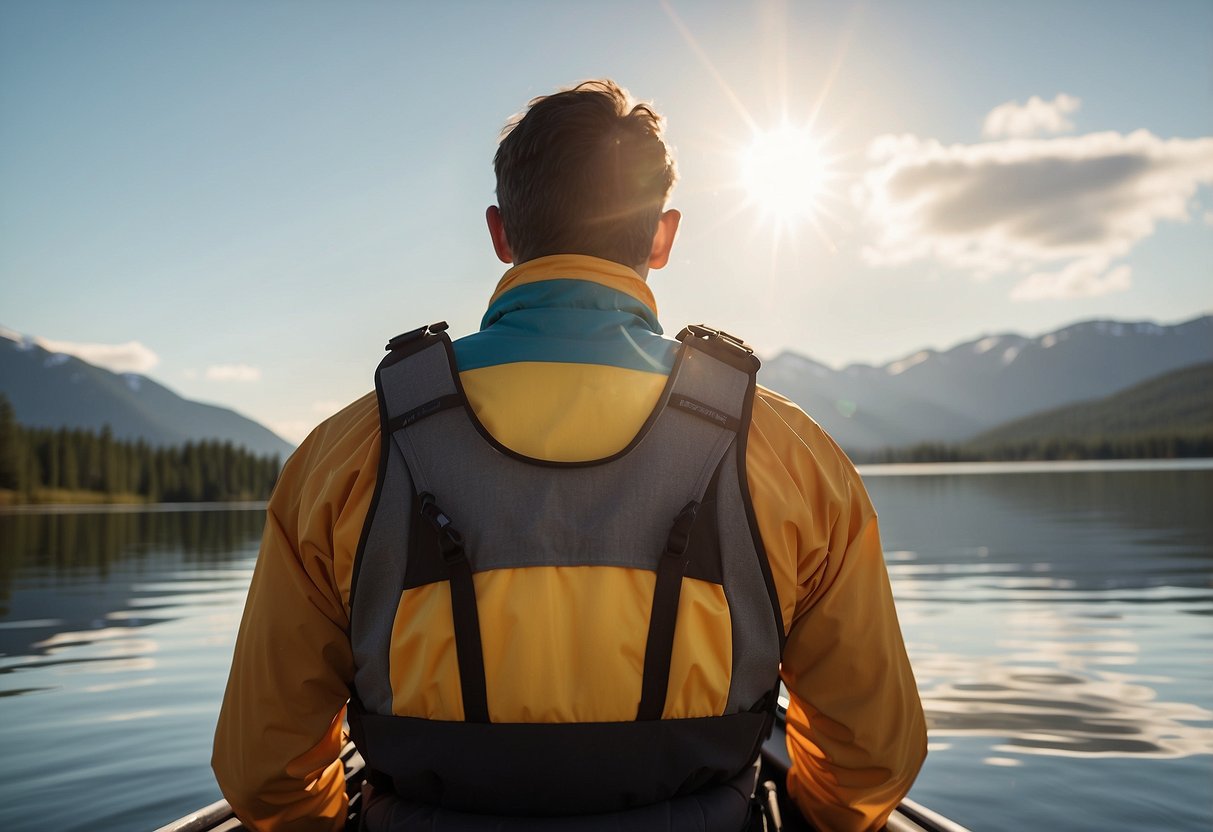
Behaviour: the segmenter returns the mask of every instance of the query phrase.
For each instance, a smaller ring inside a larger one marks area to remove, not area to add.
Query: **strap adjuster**
[[[398,335],[388,341],[385,347],[386,352],[397,349],[428,335],[436,335],[448,329],[448,323],[444,321],[439,321]]]
[[[703,324],[692,324],[685,327],[678,337],[681,342],[688,334],[700,338],[723,338],[731,342],[750,354],[754,351],[742,339],[725,331],[707,326]]]
[[[689,545],[691,532],[700,503],[692,499],[676,516],[667,541],[665,553],[667,557],[683,558]]]
[[[700,349],[727,364],[746,373],[756,373],[761,363],[754,354],[754,350],[740,338],[724,331],[701,324],[693,324],[685,327],[677,336],[677,340]]]
[[[448,565],[465,559],[464,540],[460,532],[454,528],[450,519],[437,504],[433,495],[425,492],[419,495],[420,503],[420,514],[428,521],[438,534],[443,559]]]

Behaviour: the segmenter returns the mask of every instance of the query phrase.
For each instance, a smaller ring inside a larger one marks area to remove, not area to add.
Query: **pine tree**
[[[0,488],[9,489],[17,489],[20,476],[21,455],[19,445],[19,430],[12,407],[6,396],[0,393]]]
[[[183,464],[184,499],[191,502],[201,501],[204,497],[205,483],[202,460],[199,445],[192,443],[187,443],[184,449]]]
[[[56,434],[56,441],[60,446],[60,452],[59,456],[60,468],[59,483],[61,488],[69,490],[76,490],[80,488],[79,467],[79,452],[78,443],[73,432],[69,432],[66,428],[60,428]]]
[[[40,474],[40,466],[33,446],[27,441],[20,444],[20,452],[22,464],[19,486],[27,501],[32,502],[37,491],[42,485]]]
[[[97,434],[89,433],[81,433],[83,467],[80,485],[83,490],[102,491],[102,451],[100,438]]]
[[[99,481],[94,488],[108,494],[112,494],[116,491],[117,475],[117,464],[111,427],[107,424],[103,426],[99,439],[99,448],[98,453],[100,464]]]
[[[60,460],[61,446],[59,442],[57,433],[50,431],[45,431],[43,438],[45,448],[44,479],[46,487],[52,489],[60,489],[61,464]]]

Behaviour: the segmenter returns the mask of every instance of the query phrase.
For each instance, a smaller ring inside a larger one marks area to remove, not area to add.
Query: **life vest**
[[[498,443],[477,419],[464,394],[445,322],[397,336],[375,374],[383,440],[377,483],[357,552],[350,592],[350,632],[355,664],[354,692],[348,712],[353,738],[373,771],[403,800],[456,812],[517,818],[599,815],[673,803],[745,777],[771,727],[784,634],[781,611],[749,498],[744,459],[759,360],[738,339],[705,327],[688,327],[658,403],[629,446],[606,458],[588,462],[553,462],[527,458]],[[635,721],[589,723],[503,723],[490,720],[481,630],[473,573],[536,566],[614,566],[656,572]],[[392,630],[402,591],[436,582],[448,582],[465,721],[444,721],[393,715],[389,667]],[[718,715],[663,720],[683,577],[721,585],[731,620],[731,671],[726,705]]]

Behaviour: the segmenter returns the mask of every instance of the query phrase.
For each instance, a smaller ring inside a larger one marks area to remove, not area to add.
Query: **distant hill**
[[[1168,373],[1104,398],[1066,406],[1016,420],[974,437],[968,444],[980,448],[1039,440],[1062,439],[1116,439],[1148,434],[1166,434],[1184,436],[1206,434],[1213,435],[1213,363],[1204,363]]]
[[[856,364],[838,370],[788,351],[764,362],[758,381],[797,402],[848,451],[871,451],[930,442],[957,444],[972,440],[1020,418],[1111,395],[1169,372],[1213,361],[1213,316],[1207,315],[1180,324],[1161,325],[1150,322],[1087,321],[1036,337],[1007,333],[980,337],[943,351],[925,350],[879,366]],[[28,340],[0,336],[0,389],[13,405],[18,421],[33,426],[99,428],[108,422],[117,438],[144,439],[154,444],[174,444],[205,438],[228,440],[261,454],[289,455],[293,447],[261,425],[230,410],[187,400],[143,375],[113,373],[70,356],[50,353]],[[1154,411],[1140,404],[1134,407],[1146,417]]]
[[[231,410],[186,399],[139,373],[117,374],[68,355],[49,352],[27,339],[16,339],[0,334],[0,390],[10,400],[18,423],[33,427],[66,427],[98,430],[108,424],[116,438],[134,440],[143,439],[153,445],[176,445],[208,438],[228,441],[261,455],[277,455],[284,461],[294,447],[262,425]]]
[[[758,381],[799,403],[847,450],[869,450],[928,442],[959,443],[1012,420],[1081,401],[1100,398],[1173,370],[1213,360],[1213,316],[1207,315],[1177,325],[1101,320],[1078,323],[1034,338],[1012,333],[983,336],[943,351],[924,350],[880,366],[858,364],[835,370],[796,353],[784,353],[764,362]]]

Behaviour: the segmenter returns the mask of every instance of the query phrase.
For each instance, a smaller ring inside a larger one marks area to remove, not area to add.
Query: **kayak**
[[[772,781],[776,785],[782,832],[813,832],[814,828],[798,813],[785,791],[786,775],[790,764],[785,741],[785,710],[781,701],[772,733],[763,746],[760,782]],[[236,832],[247,829],[235,816],[226,800],[220,800],[159,828],[155,832]],[[907,798],[891,814],[886,829],[890,832],[969,832],[965,827]],[[341,755],[345,771],[350,808],[346,830],[357,830],[362,796],[362,785],[366,775],[365,762],[351,741],[347,742]]]
[[[786,698],[781,695],[771,736],[764,743],[761,754],[762,760],[760,782],[773,781],[778,791],[778,808],[781,814],[782,832],[812,832],[815,828],[800,815],[786,791],[786,777],[790,764],[786,743]],[[888,832],[970,832],[967,828],[906,797],[891,814],[885,827]]]

